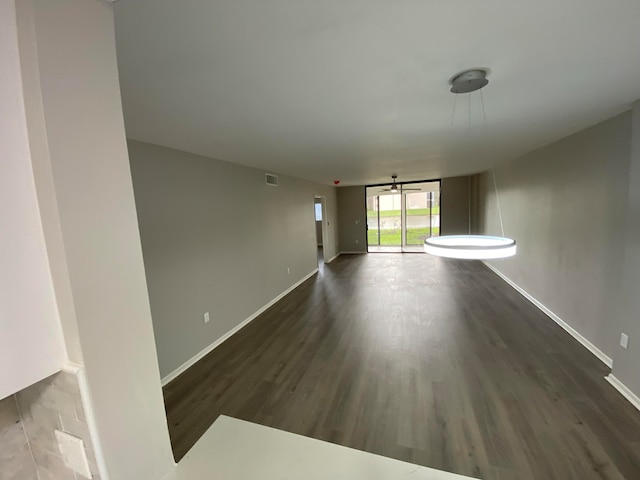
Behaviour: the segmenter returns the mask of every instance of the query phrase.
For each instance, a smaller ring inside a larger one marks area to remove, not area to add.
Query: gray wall
[[[337,188],[338,209],[339,251],[347,253],[367,253],[366,211],[365,186],[350,186]]]
[[[626,231],[624,238],[624,257],[620,295],[619,309],[617,313],[617,331],[613,332],[616,336],[616,342],[621,331],[629,335],[628,350],[617,347],[613,356],[613,374],[638,396],[640,396],[640,323],[639,317],[640,307],[640,157],[640,102],[636,102],[633,109],[632,124],[632,141],[630,158],[629,183],[627,202]],[[621,238],[622,229],[617,236]]]
[[[620,332],[613,314],[622,271],[624,247],[622,234],[625,230],[631,132],[630,127],[631,114],[626,113],[495,168],[498,197],[506,235],[515,238],[518,244],[518,252],[515,257],[491,262],[493,266],[551,310],[609,357],[616,351]],[[481,233],[500,234],[499,219],[491,172],[485,172],[475,179],[477,201],[477,227]]]
[[[316,221],[316,232],[317,246],[323,246],[322,229],[322,221]]]
[[[469,234],[469,228],[470,176],[462,176],[460,177],[452,177],[443,179],[441,183],[441,226],[442,234],[446,235]]]
[[[324,246],[327,258],[332,258],[336,251],[336,188],[283,176],[279,177],[279,187],[265,185],[264,171],[129,140],[129,151],[160,370],[164,378],[318,267],[314,209],[314,195],[326,195],[328,234]],[[211,321],[204,325],[203,312],[210,312]]]

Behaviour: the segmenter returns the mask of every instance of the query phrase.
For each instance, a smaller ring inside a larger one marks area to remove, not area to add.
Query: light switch
[[[624,348],[626,349],[628,348],[628,344],[629,338],[625,333],[621,333],[620,341],[620,345]]]

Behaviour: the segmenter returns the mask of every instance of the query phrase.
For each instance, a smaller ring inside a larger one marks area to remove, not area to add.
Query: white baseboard
[[[248,324],[273,305],[319,271],[317,267],[314,270],[273,299],[246,319],[216,340],[200,352],[186,362],[181,365],[176,369],[161,379],[161,383],[163,387],[176,378],[201,359]]]
[[[613,360],[581,334],[543,304],[494,267],[486,262],[483,262],[486,266],[522,295],[565,330],[606,365],[611,368],[613,364]]]
[[[330,259],[326,261],[325,260],[325,264],[330,263],[336,259],[337,257],[341,255],[341,253],[338,253],[335,255]]]
[[[84,365],[69,361],[67,361],[63,364],[62,368],[62,372],[68,373],[78,376],[83,369],[84,369]]]
[[[365,254],[369,252],[363,251],[341,251],[339,255],[346,254]]]
[[[640,398],[634,393],[624,384],[612,374],[610,374],[604,378],[615,388],[635,407],[640,411]]]

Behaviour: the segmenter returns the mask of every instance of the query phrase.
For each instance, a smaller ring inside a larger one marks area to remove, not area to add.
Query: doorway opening
[[[316,233],[317,255],[317,261],[319,270],[323,269],[325,261],[324,252],[324,240],[326,237],[326,197],[317,195],[314,198],[314,212]]]
[[[366,188],[367,222],[367,242],[368,252],[376,253],[389,252],[406,252],[423,253],[424,239],[440,235],[440,181],[423,181],[398,184],[396,191],[391,191],[391,184],[371,186]]]

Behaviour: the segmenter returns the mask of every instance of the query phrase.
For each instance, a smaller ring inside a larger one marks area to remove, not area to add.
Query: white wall
[[[0,101],[0,152],[1,164],[0,187],[0,400],[60,370],[65,359],[63,340],[48,262],[32,168],[21,72],[19,62],[18,35],[15,5],[13,1],[2,1],[0,5]]]
[[[75,322],[75,328],[64,328],[65,337],[82,351],[75,354],[84,364],[95,424],[105,465],[111,479],[161,479],[173,466],[159,376],[123,123],[116,60],[112,4],[100,0],[18,0],[25,14],[33,18],[23,20],[25,45],[29,44],[29,24],[35,26],[37,57],[31,51],[22,57],[23,71],[39,72],[43,118],[42,131],[30,124],[30,134],[43,134],[48,152],[49,168],[39,165],[38,194],[53,201],[44,220],[45,236],[57,266],[53,276],[56,292],[66,305],[60,309],[62,324],[68,327]],[[32,81],[26,104],[37,107],[36,83]],[[34,107],[33,125],[39,124]]]
[[[16,3],[19,28],[18,33],[22,74],[31,159],[49,263],[54,285],[57,306],[62,327],[68,360],[82,365],[83,360],[68,274],[51,165],[44,116],[34,20],[34,6],[32,1],[21,0]]]
[[[629,113],[625,113],[531,153],[501,165],[494,169],[505,234],[516,239],[519,251],[515,257],[491,262],[493,266],[543,304],[610,358],[617,351],[620,332],[615,313],[623,263],[631,134]],[[492,174],[487,172],[479,176],[477,225],[481,233],[501,234]]]
[[[129,141],[129,151],[160,369],[163,378],[173,372],[301,279],[317,268],[317,248],[314,203],[314,195],[326,195],[328,234],[324,242],[325,256],[332,259],[336,250],[336,201],[335,188],[280,175],[278,187],[266,185],[264,171],[140,142]],[[205,325],[202,317],[208,311],[212,320]]]

